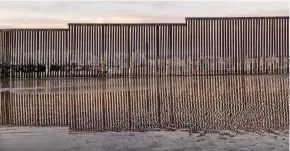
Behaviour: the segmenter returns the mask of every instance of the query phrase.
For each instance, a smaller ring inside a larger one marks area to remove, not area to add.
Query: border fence
[[[166,23],[138,24],[94,24],[68,23],[68,29],[4,29],[0,30],[0,78],[37,78],[60,77],[87,77],[106,76],[110,77],[123,76],[179,76],[202,75],[231,75],[254,74],[289,74],[289,16],[283,16],[279,17],[261,17],[195,18],[185,18],[185,23]]]

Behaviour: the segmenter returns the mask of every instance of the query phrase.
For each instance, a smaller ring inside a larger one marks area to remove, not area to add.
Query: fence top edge
[[[230,17],[186,17],[185,20],[193,20],[198,19],[196,20],[209,19],[221,19],[225,20],[230,19],[289,19],[290,16],[247,16],[249,17],[245,16],[241,16],[237,17],[232,16]]]
[[[69,29],[67,28],[6,28],[4,29],[0,29],[0,31],[69,31]]]
[[[98,26],[172,26],[181,25],[185,26],[187,24],[185,23],[68,23],[68,26],[83,25]]]

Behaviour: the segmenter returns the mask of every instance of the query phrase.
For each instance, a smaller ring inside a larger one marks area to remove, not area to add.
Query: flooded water
[[[219,76],[197,77],[176,77],[142,78],[82,79],[78,78],[72,79],[14,80],[1,82],[0,103],[0,124],[3,128],[0,132],[6,139],[1,138],[2,144],[7,149],[13,150],[12,144],[23,137],[32,137],[44,141],[52,136],[61,140],[49,143],[62,146],[60,142],[74,139],[82,134],[82,138],[92,138],[86,141],[107,139],[112,135],[120,135],[131,136],[129,140],[135,137],[145,136],[139,139],[144,141],[148,137],[153,137],[156,133],[149,136],[149,132],[156,131],[174,131],[178,129],[192,133],[218,133],[222,130],[228,130],[232,132],[242,131],[253,133],[259,131],[273,133],[277,131],[289,136],[287,132],[283,132],[289,128],[289,106],[288,102],[289,96],[289,81],[288,76]],[[59,150],[82,150],[81,146],[77,149],[65,148]],[[29,144],[28,140],[21,140],[25,145]],[[34,150],[46,150],[43,148],[35,147]],[[49,129],[49,135],[41,135]],[[83,132],[79,135],[69,135],[77,132]],[[29,129],[22,126],[34,127]],[[96,136],[103,135],[102,139]],[[94,136],[88,132],[94,132]],[[171,139],[171,135],[165,135]],[[115,150],[108,148],[104,150]],[[13,133],[17,133],[18,138]]]

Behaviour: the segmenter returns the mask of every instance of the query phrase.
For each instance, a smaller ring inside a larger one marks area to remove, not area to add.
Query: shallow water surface
[[[274,129],[283,129],[287,127],[289,122],[288,100],[289,96],[288,91],[289,78],[285,76],[210,76],[208,77],[172,77],[150,78],[92,79],[78,79],[22,80],[9,81],[9,84],[3,82],[3,87],[1,88],[6,90],[0,93],[0,124],[4,126],[59,126],[68,127],[74,131],[137,131],[160,130],[188,129],[193,132],[201,131],[232,130],[239,129],[248,131]]]
[[[289,125],[289,112],[288,108],[289,90],[289,80],[287,76],[210,76],[208,77],[177,77],[143,78],[81,79],[82,78],[68,79],[18,80],[6,81],[2,80],[0,84],[0,150],[7,151],[49,151],[53,150],[57,151],[112,150],[176,150],[238,150],[289,150],[289,134],[287,130]]]

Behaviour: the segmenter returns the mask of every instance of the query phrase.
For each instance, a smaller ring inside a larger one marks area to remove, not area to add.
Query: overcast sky
[[[40,1],[38,2],[34,1],[18,2],[0,1],[0,28],[46,28],[50,27],[57,28],[63,28],[67,27],[67,23],[76,23],[80,22],[95,23],[122,23],[126,22],[133,23],[160,22],[184,22],[184,17],[233,16],[277,16],[281,15],[285,16],[289,16],[289,2],[287,1],[222,1],[149,1],[105,1],[90,1],[84,2],[70,1]]]

